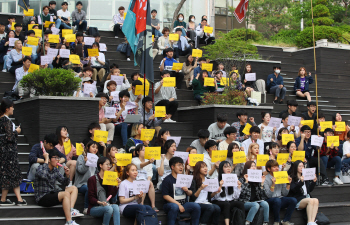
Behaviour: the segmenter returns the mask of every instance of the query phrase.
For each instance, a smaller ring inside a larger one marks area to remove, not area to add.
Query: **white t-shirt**
[[[264,130],[262,132],[262,140],[265,144],[265,142],[271,142],[272,140],[273,132],[273,128],[274,127],[264,126]],[[261,129],[262,123],[257,126]]]
[[[343,145],[343,155],[342,160],[343,160],[347,158],[348,157],[345,155],[350,153],[350,142],[349,141],[345,141]]]
[[[227,140],[225,140],[221,142],[220,143],[218,147],[218,150],[228,150],[228,148],[229,144],[225,141]],[[240,148],[241,144],[240,143],[236,141],[232,141],[232,143],[236,143]]]
[[[208,198],[208,191],[202,190],[199,195],[195,201],[195,203],[202,204],[210,204]],[[207,180],[207,178],[204,179]]]
[[[131,198],[135,196],[133,192],[133,183],[127,180],[125,180],[121,182],[119,186],[119,191],[118,196],[124,196],[126,198]],[[122,214],[124,209],[127,205],[131,205],[138,204],[137,201],[138,200],[132,200],[134,201],[124,204],[120,204],[119,209],[120,207],[120,213]]]
[[[218,177],[218,172],[216,168],[215,170],[211,176],[209,175],[209,171],[211,170],[215,163],[211,162],[211,156],[210,158],[209,154],[205,154],[204,156],[204,160],[202,160],[206,163],[208,171],[208,178],[213,179]]]
[[[248,156],[249,145],[253,143],[252,142],[251,138],[250,138],[246,139],[246,140],[242,142],[242,146],[244,149],[246,156]],[[258,138],[256,142],[259,146],[259,154],[264,154],[264,142],[261,140],[259,139]]]
[[[275,133],[275,137],[277,138],[278,136],[278,131],[282,128],[284,127],[283,124],[282,122],[279,128],[278,127]],[[288,133],[291,134],[298,134],[299,132],[299,127],[295,126],[295,132],[294,133],[292,132]],[[289,131],[290,127],[290,126],[288,126],[287,128]]]
[[[141,161],[138,157],[134,157],[133,159],[132,157],[132,163],[136,165],[138,170],[138,175],[136,179],[137,180],[147,180],[148,177],[152,177],[153,175],[153,168],[152,164],[148,164],[148,165],[143,167],[143,168],[140,167]],[[146,159],[145,158],[145,162],[147,162],[150,160]]]
[[[195,140],[189,145],[196,148],[197,150],[197,154],[204,154],[208,152],[205,150],[204,146],[201,145],[199,139],[197,139]]]
[[[64,17],[68,19],[68,17],[71,17],[71,13],[67,10],[64,12],[62,9],[57,11],[57,16],[62,17]]]
[[[242,190],[237,188],[239,187],[233,187],[234,191],[233,194],[229,195],[228,192],[228,187],[222,187],[222,190],[212,198],[212,200],[223,201],[228,201],[237,200],[239,198],[241,191]],[[220,195],[224,188],[225,188],[225,195],[226,193],[225,197],[221,197],[221,195]]]
[[[157,188],[159,189],[160,186],[165,177],[169,175],[170,173],[171,175],[171,169],[169,165],[169,161],[166,157],[164,160],[164,171],[163,176],[158,175],[158,181]],[[158,169],[161,165],[161,160],[156,160],[156,168]]]

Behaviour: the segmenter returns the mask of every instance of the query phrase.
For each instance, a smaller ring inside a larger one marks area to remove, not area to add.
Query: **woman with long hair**
[[[133,151],[135,150],[130,148],[133,147],[137,145],[138,144],[143,144],[147,147],[149,147],[149,141],[144,141],[140,140],[141,138],[141,131],[142,129],[146,129],[148,128],[144,128],[143,124],[139,123],[134,123],[131,130],[131,137],[127,140],[125,148],[126,152],[131,153],[133,153],[133,156],[135,156]]]
[[[341,146],[347,138],[347,134],[350,130],[350,128],[347,124],[346,126],[346,122],[344,122],[345,124],[345,131],[335,131],[336,127],[336,122],[342,122],[342,117],[340,113],[336,113],[332,115],[333,128],[334,132],[334,136],[339,136],[339,139]]]
[[[2,72],[7,72],[7,62],[9,55],[6,53],[8,53],[14,48],[11,46],[9,46],[9,38],[15,38],[15,32],[11,30],[7,35],[7,37],[1,40],[0,43],[0,63],[3,63],[3,68]]]
[[[214,86],[205,86],[204,83],[205,78],[209,76],[209,74],[207,70],[202,70],[200,73],[196,74],[196,78],[192,80],[193,89],[194,99],[198,101],[199,103],[199,105],[202,101],[204,94],[204,93],[211,92],[215,92],[215,91],[217,88],[217,84],[214,78]]]
[[[158,54],[161,55],[162,53],[164,57],[166,56],[164,52],[165,49],[169,48],[173,48],[173,44],[174,42],[173,40],[169,40],[170,29],[168,27],[164,27],[162,31],[163,36],[159,37],[158,40],[158,44],[159,50]]]
[[[244,163],[233,164],[233,156],[234,152],[238,152],[240,151],[240,147],[238,143],[237,142],[234,142],[230,143],[227,149],[228,151],[226,161],[229,162],[232,167],[232,173],[236,174],[239,178],[242,172],[244,167]]]
[[[161,147],[161,150],[162,154],[166,154],[166,152],[165,152],[163,147],[164,147],[165,142],[166,142],[168,137],[171,136],[170,131],[170,130],[163,128],[159,131],[157,138],[156,138],[154,146],[157,147]]]
[[[256,83],[255,81],[247,81],[245,77],[247,76],[244,76],[248,73],[253,73],[253,72],[251,64],[247,63],[245,67],[245,69],[243,75],[243,82],[245,89],[246,92],[249,98],[251,96],[251,92],[255,90],[257,90]]]
[[[282,134],[289,134],[289,132],[288,128],[282,127],[284,128],[281,128],[278,132],[278,134],[276,138],[277,139],[276,142],[279,146],[281,154],[282,153],[288,153],[288,151],[287,146],[282,144]]]
[[[311,75],[311,73],[310,71],[308,76],[305,67],[300,67],[298,74],[298,76],[295,80],[294,89],[295,92],[298,97],[307,98],[308,102],[312,101],[311,100],[311,96],[309,90],[309,84],[311,84],[313,83],[313,79]]]
[[[198,57],[195,58],[195,60],[191,54],[190,54],[186,56],[186,60],[183,64],[182,70],[184,74],[184,80],[185,78],[187,88],[188,88],[193,84],[189,81],[194,79],[193,78],[194,74],[193,73],[195,68],[197,67]]]
[[[270,121],[271,117],[271,114],[268,112],[261,112],[262,123],[257,126],[261,129],[260,135],[260,139],[264,142],[264,152],[267,152],[268,150],[269,145],[275,140],[275,133],[277,128],[275,127],[269,127],[268,125]]]
[[[117,166],[117,160],[115,156],[118,152],[118,151],[117,147],[110,145],[109,147],[108,145],[106,152],[107,150],[107,155],[106,157],[110,160],[111,166],[110,171],[117,172],[119,178],[122,177],[123,172],[124,168],[124,166]]]

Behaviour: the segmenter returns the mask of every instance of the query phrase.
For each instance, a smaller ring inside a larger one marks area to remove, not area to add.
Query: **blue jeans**
[[[342,164],[341,159],[339,156],[336,156],[329,160],[327,156],[322,156],[321,159],[323,162],[326,168],[329,168],[335,166],[335,176],[340,176],[341,172],[340,173]]]
[[[109,225],[113,213],[113,221],[114,225],[120,225],[120,214],[118,205],[114,204],[107,206],[96,206],[90,209],[90,215],[94,217],[102,217],[103,215],[103,225]]]
[[[136,217],[136,213],[139,211],[145,211],[143,212],[149,211],[153,211],[153,209],[148,205],[144,205],[135,204],[131,205],[127,205],[124,209],[122,215],[123,213],[123,216],[131,218],[129,217]]]
[[[153,32],[155,37],[160,37],[164,35],[158,30],[152,27],[152,34]]]
[[[246,202],[244,205],[246,211],[249,210],[246,220],[250,222],[251,222],[255,219],[254,218],[260,207],[262,207],[264,211],[264,222],[269,222],[269,205],[266,201],[262,201],[260,202]]]
[[[33,53],[31,56],[31,63],[35,64],[37,59],[38,59],[39,55],[38,57],[38,54],[34,55]]]
[[[286,90],[288,90],[284,87],[280,88],[279,85],[278,85],[271,87],[269,91],[270,94],[274,94],[276,98],[277,97],[281,97],[279,98],[284,99],[286,94]]]
[[[87,209],[89,205],[88,192],[88,186],[84,184],[85,185],[83,185],[79,188],[78,189],[78,193],[80,193],[84,194],[85,198],[84,196],[84,210],[86,207]]]
[[[65,23],[63,22],[62,21],[62,20],[58,18],[55,23],[56,28],[60,29],[60,26],[63,26],[64,29],[71,29],[71,27]]]
[[[219,222],[221,211],[220,207],[218,205],[214,204],[199,204],[201,208],[201,212],[200,223],[203,224],[207,224],[211,217],[212,217],[211,225],[212,224],[218,224]]]
[[[156,180],[158,175],[158,171],[155,164],[152,165],[153,175],[152,180]]]
[[[129,133],[128,131],[129,127],[127,123],[121,123],[115,126],[115,134],[117,134],[121,135],[123,144],[123,147],[125,147],[128,137],[128,133]]]
[[[87,28],[87,21],[83,20],[81,25],[79,25],[80,21],[78,20],[76,20],[73,24],[73,26],[76,26],[76,30],[78,31],[80,27],[83,31],[84,32],[85,32]]]
[[[274,197],[276,198],[270,198],[266,200],[271,208],[272,208],[274,217],[274,222],[280,222],[280,213],[281,209],[286,208],[287,208],[283,221],[286,222],[286,221],[290,221],[292,214],[294,211],[297,204],[297,202],[296,198],[292,197],[284,197],[280,198]]]
[[[342,160],[342,163],[346,163],[350,165],[350,158],[346,158]]]
[[[201,208],[199,205],[199,204],[192,202],[186,202],[186,203],[182,205],[185,209],[185,211],[190,213],[191,215],[192,225],[198,225],[199,223],[200,216],[201,212]],[[176,221],[177,216],[180,211],[179,212],[179,207],[177,204],[173,203],[167,203],[163,205],[164,212],[167,213],[167,225],[174,225]]]
[[[8,55],[6,54],[3,58],[4,62],[3,69],[7,69],[7,63]]]

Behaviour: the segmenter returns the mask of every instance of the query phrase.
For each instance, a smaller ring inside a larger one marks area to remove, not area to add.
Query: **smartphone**
[[[21,123],[20,122],[19,127],[21,127]]]

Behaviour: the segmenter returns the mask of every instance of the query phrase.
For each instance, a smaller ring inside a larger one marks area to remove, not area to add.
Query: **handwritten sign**
[[[179,157],[183,159],[183,162],[186,162],[189,156],[189,152],[185,152],[175,151],[174,153],[174,157]],[[169,136],[168,139],[169,141]]]
[[[166,77],[164,78],[163,79],[163,87],[175,87],[176,85],[176,78],[174,77]]]
[[[292,158],[292,162],[294,162],[298,160],[302,161],[303,162],[305,158],[305,151],[294,151],[293,154]]]
[[[9,46],[12,47],[14,46],[16,41],[20,39],[17,38],[9,38]]]
[[[168,135],[167,140],[174,140],[176,144],[176,147],[178,147],[180,143],[181,139],[181,137],[169,136]]]
[[[214,78],[206,77],[204,79],[204,86],[215,87],[215,82]]]
[[[59,43],[59,35],[51,34],[48,35],[49,41],[47,42],[52,43]]]
[[[48,56],[41,56],[40,59],[41,65],[51,64],[53,60],[54,59]]]
[[[107,48],[105,43],[99,43],[99,50],[102,51],[107,51]]]
[[[26,56],[31,56],[32,52],[32,48],[30,47],[22,47],[22,54]]]
[[[70,55],[69,56],[69,61],[73,64],[80,64],[80,57],[78,55],[72,54]]]
[[[292,125],[296,126],[296,127],[300,125],[301,117],[298,117],[289,115],[288,120],[288,125]]]
[[[150,181],[146,180],[148,181],[133,181],[133,194],[136,195],[136,194],[140,194],[141,190],[144,193],[148,193],[150,184]]]
[[[59,34],[60,30],[60,29],[53,27],[51,27],[52,34],[57,35]]]
[[[27,10],[23,10],[24,16],[32,16],[33,18],[34,14],[34,9],[28,9],[28,12]]]
[[[230,81],[230,78],[222,77],[220,81],[221,86],[222,85],[226,85],[225,86],[229,85]]]
[[[39,24],[28,24],[28,30],[33,30],[34,25],[35,26],[39,26]]]
[[[140,140],[145,141],[152,141],[153,137],[154,137],[155,129],[142,129],[141,132],[141,136]]]
[[[206,70],[210,72],[213,70],[213,64],[211,63],[202,63],[201,66],[202,70]]]
[[[342,132],[346,131],[346,125],[344,121],[340,122],[335,122],[336,127],[335,130],[336,131]]]
[[[282,145],[286,145],[289,143],[287,142],[294,141],[294,135],[292,134],[282,134]]]
[[[164,106],[155,106],[155,117],[165,117],[166,113],[166,107]]]
[[[177,70],[182,70],[183,63],[173,63],[173,65],[172,70],[176,71]]]
[[[203,51],[199,49],[192,49],[192,57],[202,57],[203,53]]]
[[[322,146],[324,141],[324,137],[320,136],[319,138],[317,135],[312,135],[311,138],[311,145],[320,147]]]
[[[93,167],[97,167],[98,156],[96,154],[88,153],[87,154],[87,160],[85,164],[86,166]]]
[[[312,130],[314,125],[314,120],[303,120],[300,122],[302,125],[306,125],[309,126]]]
[[[215,163],[219,161],[222,162],[220,161],[225,161],[227,157],[227,154],[228,150],[215,150],[217,151],[212,151],[211,162],[214,162]]]
[[[54,24],[56,22],[46,21],[45,20],[44,28],[49,28],[50,24]]]
[[[156,160],[160,160],[161,158],[161,147],[145,147],[145,154],[144,158],[147,159],[152,159],[152,158]]]
[[[257,170],[249,169],[247,170],[248,172],[247,171],[248,177],[248,181],[251,182],[260,182],[258,183],[262,182],[262,170]]]
[[[84,42],[86,46],[92,46],[95,41],[95,38],[91,37],[84,37]]]
[[[88,56],[93,57],[99,56],[99,50],[97,49],[88,49]]]
[[[271,116],[270,121],[268,125],[269,127],[273,127],[274,129],[274,127],[279,128],[280,124],[281,124],[281,120],[283,119],[280,118],[272,117]]]
[[[111,95],[113,97],[113,101],[119,102],[119,92],[121,91],[114,91],[110,93],[110,97]]]
[[[42,37],[42,30],[40,29],[33,29],[35,33],[35,36],[38,37]]]
[[[339,146],[339,136],[327,136],[327,147],[331,147],[332,143],[334,147]]]
[[[245,80],[250,81],[256,81],[256,73],[246,73],[245,76]]]
[[[73,34],[73,30],[71,29],[62,29],[62,37],[64,37],[69,34]]]
[[[325,122],[320,122],[321,130],[322,133],[326,128],[331,128],[332,130],[332,121],[327,121]]]
[[[144,86],[142,85],[136,85],[135,90],[135,95],[144,95]],[[149,85],[148,87],[146,83],[145,97],[146,96],[148,96],[149,92]]]
[[[123,85],[123,83],[124,77],[122,76],[111,75],[111,80],[115,81],[117,83],[117,87],[119,84],[119,86]]]
[[[238,178],[236,174],[222,174],[222,180],[224,181],[223,186],[224,187],[237,187],[238,185]]]
[[[219,187],[218,179],[217,178],[213,179],[207,179],[202,183],[205,185],[209,185],[202,190],[210,192],[214,192],[218,191]]]
[[[117,153],[116,152],[115,157],[117,161],[117,166],[126,166],[132,162],[132,153]]]
[[[213,32],[213,27],[205,26],[204,28],[204,32],[207,33],[212,34]]]
[[[190,166],[195,166],[197,162],[205,160],[204,159],[204,154],[189,154],[189,162]]]
[[[33,64],[31,64],[29,68],[28,73],[31,73],[37,70],[39,70],[40,66],[39,68],[39,65]]]
[[[48,48],[47,51],[47,56],[53,59],[57,56],[58,52],[58,49]]]
[[[169,40],[172,41],[170,40],[174,41],[178,41],[179,39],[179,35],[177,34],[169,34]]]
[[[107,143],[108,131],[95,130],[94,132],[94,136],[93,140],[99,143],[100,142],[102,142]]]
[[[102,186],[103,185],[118,186],[118,182],[117,177],[118,179],[118,173],[116,172],[109,171],[105,171],[104,174]]]
[[[27,43],[28,45],[37,46],[39,41],[39,38],[33,37],[28,36],[27,39]]]
[[[247,135],[250,135],[250,130],[252,126],[251,124],[247,123],[244,128],[242,132]]]
[[[175,187],[180,187],[180,188],[184,187],[188,187],[189,189],[191,186],[191,182],[192,184],[193,177],[192,175],[188,175],[178,174],[177,177]]]
[[[245,163],[246,161],[246,155],[244,151],[240,151],[238,152],[233,152],[233,164]]]
[[[302,171],[302,176],[304,177],[304,181],[309,180],[314,180],[316,176],[316,168],[303,168]]]
[[[251,98],[254,99],[259,103],[261,103],[261,92],[256,91],[252,91],[251,94]]]
[[[88,95],[90,95],[90,93],[93,93],[94,95],[96,88],[96,86],[94,84],[84,83],[84,88],[83,92]]]
[[[257,162],[256,166],[265,166],[267,161],[269,160],[269,155],[266,154],[262,155],[258,154],[257,157]]]
[[[105,117],[108,118],[116,118],[116,108],[114,107],[105,107]]]
[[[279,153],[277,156],[277,161],[279,165],[282,165],[288,161],[289,157],[289,153]]]
[[[280,171],[278,172],[273,172],[275,179],[276,177],[276,183],[274,184],[280,184],[289,183],[288,176],[288,175],[287,171]]]
[[[71,151],[72,147],[71,149],[71,141],[69,140],[65,142],[64,143],[65,155],[68,155]]]
[[[70,58],[70,50],[68,49],[59,49],[59,52],[60,58]]]
[[[72,42],[75,42],[76,38],[76,34],[66,34],[65,36],[66,42],[70,42],[68,43]]]
[[[83,154],[84,150],[83,145],[82,147],[82,143],[76,143],[76,155],[80,155]]]

